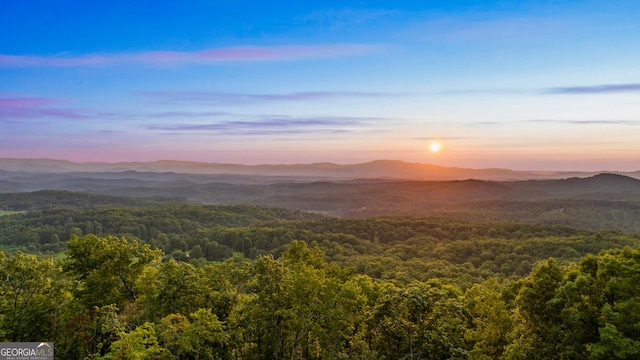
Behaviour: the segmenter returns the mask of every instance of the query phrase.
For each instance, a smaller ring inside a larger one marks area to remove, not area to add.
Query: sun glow
[[[438,142],[433,142],[429,145],[429,149],[432,153],[436,153],[440,151],[441,149],[442,148],[440,143]]]

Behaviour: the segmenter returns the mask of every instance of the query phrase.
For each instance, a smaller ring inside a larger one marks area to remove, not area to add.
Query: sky
[[[633,0],[599,1],[538,0],[534,1],[287,1],[32,1],[0,0],[0,157],[65,159],[76,162],[119,162],[169,160],[253,164],[286,164],[327,162],[350,164],[383,159],[472,168],[508,168],[518,170],[640,171],[640,2]],[[439,142],[441,151],[431,151],[433,142]]]

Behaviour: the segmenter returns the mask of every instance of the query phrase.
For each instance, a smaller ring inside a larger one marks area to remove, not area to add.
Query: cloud
[[[29,108],[37,108],[49,105],[53,105],[62,102],[58,99],[40,98],[18,98],[20,97],[13,98],[4,98],[0,94],[0,108],[18,108],[22,109]]]
[[[629,83],[625,84],[609,84],[590,86],[557,87],[545,89],[543,92],[549,94],[608,94],[621,93],[640,92],[640,84],[636,83]]]
[[[212,111],[192,112],[194,111],[171,111],[167,112],[154,113],[148,114],[148,117],[155,118],[194,118],[211,117],[228,116],[232,114],[226,112]]]
[[[37,118],[60,118],[78,120],[88,119],[90,116],[74,109],[64,109],[44,108],[39,109],[17,109],[13,110],[7,109],[0,109],[0,118],[18,118],[22,119]]]
[[[394,119],[371,117],[347,117],[335,116],[295,117],[284,115],[252,115],[215,111],[189,111],[179,110],[160,112],[123,112],[113,111],[107,112],[96,109],[69,109],[52,107],[67,100],[0,94],[0,124],[24,127],[42,120],[52,119],[51,123],[58,126],[62,120],[86,120],[101,124],[97,131],[104,135],[117,134],[125,127],[157,131],[163,134],[180,134],[191,133],[227,135],[343,134],[352,132],[372,124],[382,122],[387,123]],[[275,97],[288,100],[321,97],[334,95],[314,93],[281,94]],[[262,99],[263,95],[256,95],[258,99]],[[358,96],[356,92],[351,96]]]
[[[140,95],[153,98],[163,103],[169,102],[174,103],[188,102],[191,103],[205,103],[218,105],[233,104],[248,104],[266,102],[293,102],[316,101],[346,98],[379,98],[397,96],[400,94],[368,92],[347,92],[327,91],[305,92],[299,92],[280,94],[250,94],[219,92],[195,91],[173,91],[169,92],[149,92],[143,93]]]
[[[232,120],[193,124],[155,125],[151,125],[146,128],[149,130],[158,130],[176,133],[208,133],[228,135],[263,135],[286,134],[317,133],[329,133],[334,134],[351,132],[353,127],[360,127],[364,125],[383,120],[382,118],[366,117],[320,117],[298,118],[283,116],[265,116],[261,118],[253,120]]]
[[[35,97],[27,97],[23,95],[16,94],[0,93],[0,120],[6,123],[23,123],[16,120],[28,120],[46,118],[77,120],[97,119],[108,120],[135,120],[164,119],[207,118],[234,115],[226,112],[212,111],[172,111],[149,113],[108,112],[89,109],[78,109],[57,107],[56,105],[64,104],[70,102],[66,99]]]
[[[68,100],[52,98],[30,97],[25,97],[15,94],[0,94],[0,120],[6,121],[20,119],[47,118],[86,119],[87,115],[76,109],[67,109],[51,107],[66,102]]]
[[[100,111],[96,109],[78,109],[54,107],[69,100],[35,97],[27,97],[14,94],[0,94],[0,121],[7,123],[22,123],[21,120],[30,120],[48,118],[78,120],[131,121],[145,122],[196,119],[217,119],[207,124],[165,125],[152,126],[148,129],[174,131],[194,131],[217,130],[242,129],[256,128],[262,131],[266,129],[286,128],[337,127],[354,126],[381,119],[368,117],[324,117],[294,118],[283,115],[247,115],[218,111],[189,111],[179,110],[159,112],[134,112]],[[191,100],[195,99],[204,100],[245,102],[258,101],[292,101],[306,99],[327,98],[343,96],[375,96],[375,94],[357,93],[328,93],[299,93],[275,95],[209,94],[195,96],[191,93],[179,93],[178,99]],[[234,119],[225,121],[224,117]]]
[[[102,129],[104,130],[100,130],[99,132],[106,135],[119,135],[126,134],[126,131],[118,130],[112,130]]]
[[[539,89],[517,89],[513,88],[493,89],[459,89],[447,90],[433,93],[437,95],[460,95],[464,96],[469,95],[527,95],[534,94],[538,95],[543,94],[578,95],[584,94],[588,95],[593,94],[608,94],[631,93],[640,93],[640,83],[627,83],[625,84],[608,84],[588,86],[577,86],[551,87]]]
[[[65,56],[27,56],[0,54],[0,67],[74,67],[108,65],[118,63],[125,63],[159,65],[177,65],[192,64],[211,65],[223,62],[270,61],[280,61],[304,59],[355,56],[379,51],[383,48],[379,45],[357,44],[337,44],[333,45],[302,45],[280,46],[244,46],[221,48],[216,48],[190,52],[170,51],[152,51],[133,53],[97,55]]]
[[[582,125],[617,125],[630,126],[640,125],[640,121],[632,120],[569,120],[547,119],[532,119],[525,122],[538,123],[552,123],[559,124]]]

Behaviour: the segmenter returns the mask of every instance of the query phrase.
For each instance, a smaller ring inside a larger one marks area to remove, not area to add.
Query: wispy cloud
[[[571,120],[549,119],[533,119],[525,121],[532,123],[552,123],[559,124],[582,125],[619,125],[630,126],[640,125],[640,121],[634,120]]]
[[[609,84],[589,86],[555,87],[546,89],[542,92],[549,94],[614,94],[619,93],[640,92],[640,83],[628,83],[626,84]]]
[[[345,98],[382,98],[387,97],[400,96],[400,94],[369,92],[345,92],[329,91],[299,92],[279,94],[249,94],[222,92],[198,91],[168,91],[166,92],[150,92],[142,93],[141,95],[155,99],[163,103],[205,103],[214,105],[235,104],[247,104],[265,102],[293,102],[316,101],[329,100]]]
[[[21,97],[4,98],[0,93],[0,108],[18,108],[22,109],[27,108],[39,108],[44,106],[53,105],[62,102],[58,99],[38,98],[19,98]]]
[[[148,126],[152,130],[193,131],[256,128],[260,130],[291,127],[304,128],[337,126],[335,127],[356,126],[383,119],[372,117],[319,117],[297,118],[284,115],[246,115],[221,111],[194,111],[178,110],[159,112],[137,112],[101,111],[97,109],[83,109],[65,108],[56,106],[70,101],[63,99],[21,96],[16,94],[0,94],[0,118],[4,123],[26,120],[34,120],[48,118],[74,120],[102,120],[110,122],[135,120],[145,123],[163,121],[170,121],[183,122],[189,119],[208,120],[208,124],[184,124]],[[194,96],[190,93],[184,96],[184,100],[195,100],[209,101],[216,99],[220,102],[231,101],[240,102],[263,101],[292,101],[312,98],[329,98],[335,96],[345,96],[344,93],[302,93],[274,95],[219,94],[211,96]],[[349,93],[349,96],[375,96],[374,94],[356,93]]]
[[[25,97],[15,94],[0,94],[0,120],[7,121],[14,121],[20,119],[47,118],[86,119],[87,115],[76,109],[67,109],[54,107],[57,105],[67,102],[68,100],[52,98],[30,97]]]
[[[126,134],[126,131],[118,130],[100,130],[99,132],[106,135],[117,135]]]
[[[103,135],[118,134],[125,128],[150,130],[162,134],[244,135],[270,136],[277,135],[321,134],[345,134],[357,131],[380,130],[379,123],[388,124],[395,119],[374,117],[319,116],[301,117],[271,114],[259,115],[251,115],[218,111],[194,111],[178,110],[159,112],[137,112],[101,111],[97,109],[68,109],[55,106],[68,101],[59,99],[23,96],[8,94],[0,94],[0,124],[22,127],[35,124],[61,125],[64,120],[82,120],[86,123],[93,122],[92,128],[99,127],[97,131]],[[309,93],[277,95],[284,101],[289,100],[329,96]],[[265,101],[273,100],[267,96]]]
[[[491,89],[453,89],[432,93],[436,95],[454,96],[458,95],[463,96],[488,95],[547,95],[551,94],[568,95],[579,95],[583,94],[588,95],[632,93],[640,93],[640,83],[624,83],[622,84],[606,84],[587,86],[574,86],[552,87],[533,89],[519,89],[513,88]]]
[[[137,113],[133,112],[102,111],[95,109],[83,109],[67,108],[59,106],[70,102],[70,100],[54,98],[34,97],[30,97],[18,94],[0,93],[0,120],[6,123],[19,123],[18,120],[31,120],[47,118],[58,119],[78,120],[99,119],[112,121],[115,120],[142,120],[165,119],[210,118],[224,116],[238,116],[227,112],[213,111],[174,111]]]
[[[226,112],[212,111],[169,111],[167,112],[151,113],[147,115],[147,117],[154,118],[208,118],[213,117],[228,116],[232,114]]]
[[[290,134],[313,133],[329,133],[333,134],[350,132],[356,127],[360,127],[374,123],[384,119],[380,118],[370,117],[314,117],[302,118],[282,116],[265,116],[261,118],[252,120],[232,120],[193,124],[151,125],[146,128],[149,130],[158,130],[176,133],[199,133],[233,135],[259,135]]]
[[[270,61],[282,61],[315,58],[327,58],[360,55],[380,51],[383,47],[379,45],[361,44],[336,44],[332,45],[303,45],[281,46],[244,46],[221,48],[216,48],[190,52],[170,51],[153,51],[133,53],[109,54],[98,55],[94,54],[75,56],[28,56],[0,54],[0,66],[5,67],[73,67],[107,65],[118,63],[131,63],[157,65],[175,65],[192,64],[211,65],[223,62]]]

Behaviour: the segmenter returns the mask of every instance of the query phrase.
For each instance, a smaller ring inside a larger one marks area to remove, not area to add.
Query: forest
[[[22,199],[4,202],[0,225],[0,293],[0,336],[2,341],[53,341],[57,358],[80,359],[636,359],[640,354],[640,239],[639,233],[506,221],[475,221],[443,216],[421,217],[400,216],[353,219],[330,217],[313,212],[247,205],[174,204],[163,199],[92,198],[94,205],[79,193],[54,193],[49,196],[68,199],[55,206],[28,206],[21,210],[14,207],[38,198],[25,192]]]

